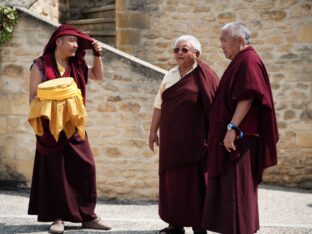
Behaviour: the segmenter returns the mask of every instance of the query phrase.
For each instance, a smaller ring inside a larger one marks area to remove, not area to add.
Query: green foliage
[[[17,24],[18,20],[16,9],[8,6],[0,5],[0,50],[2,49],[4,45],[12,36],[13,29],[16,24]]]

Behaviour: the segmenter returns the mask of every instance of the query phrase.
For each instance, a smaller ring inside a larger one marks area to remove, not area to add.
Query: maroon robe
[[[162,97],[163,100],[161,108],[160,131],[160,161],[159,170],[160,176],[159,199],[159,215],[165,221],[176,226],[186,226],[201,227],[201,217],[205,191],[204,167],[206,156],[206,144],[208,129],[208,118],[213,97],[219,81],[217,75],[205,64],[198,62],[199,66],[175,84],[164,91]]]
[[[64,221],[78,222],[87,221],[97,218],[94,212],[96,201],[96,189],[95,166],[93,156],[89,144],[87,136],[83,141],[77,132],[68,140],[63,131],[61,133],[58,141],[55,141],[49,130],[49,120],[42,118],[44,132],[44,136],[37,136],[35,159],[28,213],[34,215],[38,215],[38,221],[53,221],[60,218]],[[92,48],[92,39],[86,35],[81,33],[73,27],[66,25],[62,25],[52,35],[44,51],[43,55],[34,61],[42,76],[43,82],[49,80],[62,77],[57,69],[56,61],[54,57],[55,43],[56,38],[63,35],[71,35],[78,36],[78,49],[75,57],[70,58],[63,77],[73,77],[78,86],[81,90],[85,101],[88,68],[84,60],[84,49]]]
[[[273,100],[268,75],[266,70],[260,58],[252,47],[250,46],[241,52],[232,60],[221,79],[211,110],[208,145],[208,157],[207,161],[208,171],[208,177],[206,197],[203,218],[203,226],[210,230],[225,233],[253,233],[259,228],[257,194],[257,186],[261,182],[264,169],[277,163],[276,146],[278,139],[278,134]],[[236,108],[238,101],[252,99],[254,100],[251,108],[239,126],[246,136],[242,139],[236,142],[236,151],[228,153],[222,143],[227,130],[226,126],[230,122]]]

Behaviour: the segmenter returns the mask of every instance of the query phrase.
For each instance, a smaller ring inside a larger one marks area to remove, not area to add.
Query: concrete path
[[[263,233],[273,234],[312,233],[312,191],[290,189],[268,186],[261,186],[259,192],[260,220],[261,228],[258,234],[265,234]],[[80,224],[69,223],[65,223],[65,233],[88,233],[93,234],[97,233],[118,234],[156,234],[158,230],[167,225],[159,219],[157,211],[157,203],[147,202],[126,203],[118,202],[98,201],[96,209],[96,213],[104,220],[111,224],[114,228],[110,231],[102,231],[84,230],[79,228]],[[27,215],[28,195],[28,191],[14,191],[0,190],[0,234],[34,233],[38,234],[47,233],[50,223],[38,223],[35,216],[31,216]],[[188,234],[192,233],[191,229],[187,227],[186,232]]]

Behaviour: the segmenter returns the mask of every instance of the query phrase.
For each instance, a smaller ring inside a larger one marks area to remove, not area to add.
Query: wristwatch
[[[227,126],[227,130],[233,129],[234,130],[239,133],[239,137],[241,140],[244,136],[243,130],[242,132],[241,129],[237,127],[234,123],[230,122]]]
[[[227,126],[227,130],[231,130],[232,129],[237,131],[238,129],[238,127],[233,123],[229,123]]]

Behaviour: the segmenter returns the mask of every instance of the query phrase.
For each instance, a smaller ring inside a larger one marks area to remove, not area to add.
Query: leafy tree
[[[6,42],[11,39],[14,26],[17,24],[18,20],[18,16],[15,8],[13,6],[13,8],[8,6],[2,5],[0,5],[0,50],[1,50]]]

